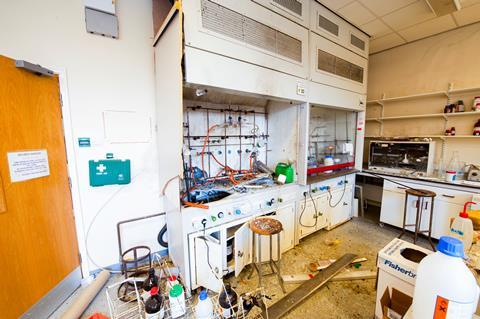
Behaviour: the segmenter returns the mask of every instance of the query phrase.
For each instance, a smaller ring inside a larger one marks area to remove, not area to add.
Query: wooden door
[[[0,272],[2,276],[0,294],[0,318],[17,318],[25,312],[79,266],[79,258],[70,190],[67,171],[67,161],[63,130],[58,77],[39,76],[25,70],[16,68],[14,60],[0,56],[0,228]],[[33,150],[47,150],[50,175],[12,183],[7,153]]]

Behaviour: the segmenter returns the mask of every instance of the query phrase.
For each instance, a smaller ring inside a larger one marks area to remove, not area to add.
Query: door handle
[[[5,194],[3,183],[3,179],[1,173],[0,174],[0,213],[5,213],[7,210],[7,206]]]
[[[442,194],[443,197],[450,198],[452,199],[456,197],[452,195],[450,195]]]
[[[238,251],[237,256],[241,258],[242,257],[244,256],[244,253],[240,251]]]

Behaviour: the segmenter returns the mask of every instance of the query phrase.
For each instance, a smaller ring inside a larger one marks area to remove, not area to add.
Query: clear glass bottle
[[[457,174],[459,173],[461,167],[460,164],[459,157],[459,153],[458,151],[454,151],[451,158],[449,163],[446,168],[446,180],[450,182],[454,182],[457,178]]]

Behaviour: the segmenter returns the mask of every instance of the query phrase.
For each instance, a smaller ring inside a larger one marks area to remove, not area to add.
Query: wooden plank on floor
[[[345,272],[340,273],[329,280],[333,282],[336,281],[345,281],[358,280],[375,279],[377,274],[377,273],[373,271],[352,271],[348,272],[344,271]],[[283,281],[288,284],[292,283],[302,283],[308,280],[310,280],[315,276],[312,274],[296,274],[292,275],[282,275]]]
[[[297,288],[288,294],[269,308],[268,309],[268,319],[276,319],[280,318],[288,312],[306,299],[326,283],[333,277],[340,272],[354,260],[357,256],[354,254],[345,254],[331,265],[316,275],[310,280],[304,282]]]

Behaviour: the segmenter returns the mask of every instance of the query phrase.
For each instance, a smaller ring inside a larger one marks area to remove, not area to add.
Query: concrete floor
[[[339,258],[346,253],[354,253],[369,260],[363,263],[359,270],[369,270],[376,271],[376,256],[378,251],[399,234],[399,230],[387,226],[383,227],[366,219],[354,219],[330,231],[320,231],[303,239],[298,246],[282,255],[282,269],[284,274],[296,274],[309,273],[307,267],[310,262],[314,262],[318,260]],[[360,281],[333,282],[327,284],[298,307],[291,311],[285,318],[301,318],[338,319],[373,318],[375,302],[375,280],[362,280]],[[250,280],[246,278],[249,272],[247,268],[238,278],[233,277],[228,279],[236,290],[240,293],[250,291],[256,288],[258,279],[255,274]],[[108,309],[103,289],[81,318],[87,318],[97,311],[108,315]],[[283,294],[275,278],[271,276],[264,279],[267,294],[273,299],[267,303],[271,304],[282,298]],[[51,318],[59,318],[78,293],[77,291],[61,308],[57,310]],[[299,284],[285,284],[288,293],[296,288]],[[330,246],[325,243],[326,241],[340,239],[340,244]],[[120,277],[116,275],[111,277],[109,285]],[[421,240],[420,245],[428,248],[426,240]]]

